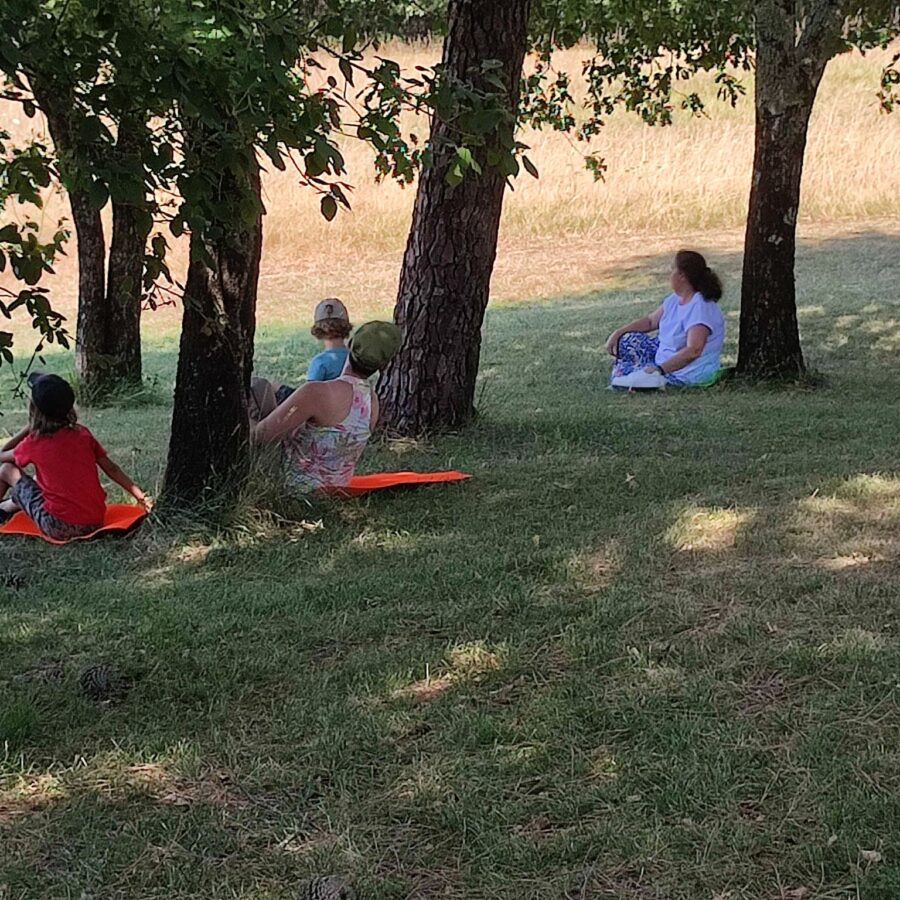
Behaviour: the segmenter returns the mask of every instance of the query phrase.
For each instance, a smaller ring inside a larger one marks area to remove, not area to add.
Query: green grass
[[[865,235],[803,250],[800,269],[803,333],[810,360],[825,378],[821,389],[751,390],[729,387],[648,397],[607,393],[602,342],[613,326],[647,304],[645,287],[492,312],[487,323],[480,419],[472,428],[425,445],[381,445],[366,456],[366,469],[459,466],[476,476],[465,485],[294,508],[290,518],[246,510],[229,534],[177,533],[149,526],[132,539],[61,548],[4,539],[2,564],[25,577],[25,585],[0,589],[0,898],[290,898],[312,874],[346,873],[364,898],[807,898],[900,897],[900,614],[900,491],[896,361],[900,345],[900,266],[896,238]],[[168,408],[161,404],[87,411],[84,417],[119,460],[152,486],[162,469]],[[109,662],[135,679],[128,698],[104,708],[79,697],[78,672],[91,662]],[[262,329],[259,368],[281,375],[297,374],[312,347],[308,339]],[[174,365],[172,342],[148,342],[148,365],[164,398]],[[654,257],[629,277],[642,286],[666,265]],[[737,259],[721,260],[734,285]]]

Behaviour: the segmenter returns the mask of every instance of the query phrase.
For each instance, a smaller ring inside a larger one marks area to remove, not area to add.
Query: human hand
[[[649,365],[644,367],[644,372],[650,374],[664,374],[659,366],[655,365]]]
[[[148,513],[152,511],[154,504],[152,499],[145,494],[140,489],[136,489],[133,495],[138,502],[145,510]]]
[[[621,335],[615,330],[609,337],[606,343],[605,348],[608,354],[613,357],[617,356],[618,345]]]

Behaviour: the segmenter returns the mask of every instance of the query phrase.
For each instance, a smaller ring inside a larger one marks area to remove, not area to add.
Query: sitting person
[[[616,360],[610,378],[611,386],[619,388],[658,388],[666,385],[694,385],[710,383],[718,373],[725,332],[725,320],[717,304],[723,293],[721,280],[708,266],[703,256],[696,252],[683,250],[676,255],[671,272],[672,292],[655,311],[616,330],[608,339],[606,349]],[[648,333],[658,331],[658,337],[650,337]]]
[[[343,371],[349,353],[346,342],[352,329],[347,308],[338,298],[327,298],[316,305],[314,313],[314,321],[311,331],[312,336],[323,344],[323,349],[314,356],[310,362],[306,377],[306,381],[326,381],[338,378]],[[296,387],[280,384],[274,386],[276,399],[281,402],[293,393]]]
[[[5,444],[0,454],[0,520],[4,521],[19,509],[24,510],[45,535],[57,540],[65,540],[90,534],[103,525],[105,513],[105,495],[97,473],[98,467],[148,510],[151,504],[143,492],[113,461],[88,429],[78,424],[74,406],[74,394],[70,385],[57,375],[33,373],[28,380],[32,393],[29,409],[29,425]],[[22,471],[28,465],[34,465],[35,478]]]
[[[263,378],[254,378],[251,387],[252,439],[259,444],[281,442],[285,480],[290,493],[305,494],[321,488],[346,486],[352,478],[358,461],[378,420],[378,401],[369,378],[385,367],[399,348],[401,341],[401,331],[392,323],[375,321],[360,326],[350,340],[347,359],[340,377],[330,381],[305,383],[280,402],[271,383]]]

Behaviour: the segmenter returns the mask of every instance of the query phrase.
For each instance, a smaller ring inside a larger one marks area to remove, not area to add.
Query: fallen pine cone
[[[323,877],[317,877],[306,883],[297,900],[356,900],[356,892],[347,880],[339,876],[327,876]]]
[[[120,698],[127,692],[130,686],[130,681],[111,666],[106,664],[97,664],[86,667],[79,676],[79,686],[84,696],[95,702],[106,702]]]

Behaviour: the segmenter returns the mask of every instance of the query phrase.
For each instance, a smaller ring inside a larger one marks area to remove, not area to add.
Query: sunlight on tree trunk
[[[756,130],[755,153],[743,264],[738,373],[761,379],[799,377],[805,370],[797,317],[795,277],[796,233],[804,160],[810,116],[828,57],[825,29],[832,23],[821,19],[813,24],[824,31],[822,35],[806,35],[808,41],[797,44],[794,5],[784,0],[764,0],[757,10]]]
[[[470,171],[459,185],[451,186],[446,180],[453,156],[444,148],[454,137],[452,126],[435,117],[430,141],[437,150],[434,166],[423,171],[416,198],[411,229],[402,268],[395,318],[405,334],[404,344],[379,385],[384,425],[393,433],[412,434],[464,424],[472,418],[481,342],[481,331],[495,258],[506,177],[496,166],[488,166],[483,154],[475,154],[483,171],[479,176]],[[517,107],[519,82],[526,48],[530,0],[511,0],[502,4],[488,0],[450,0],[449,29],[442,62],[453,76],[478,84],[483,78],[482,63],[495,59],[503,65],[499,73],[507,87],[510,111]]]

